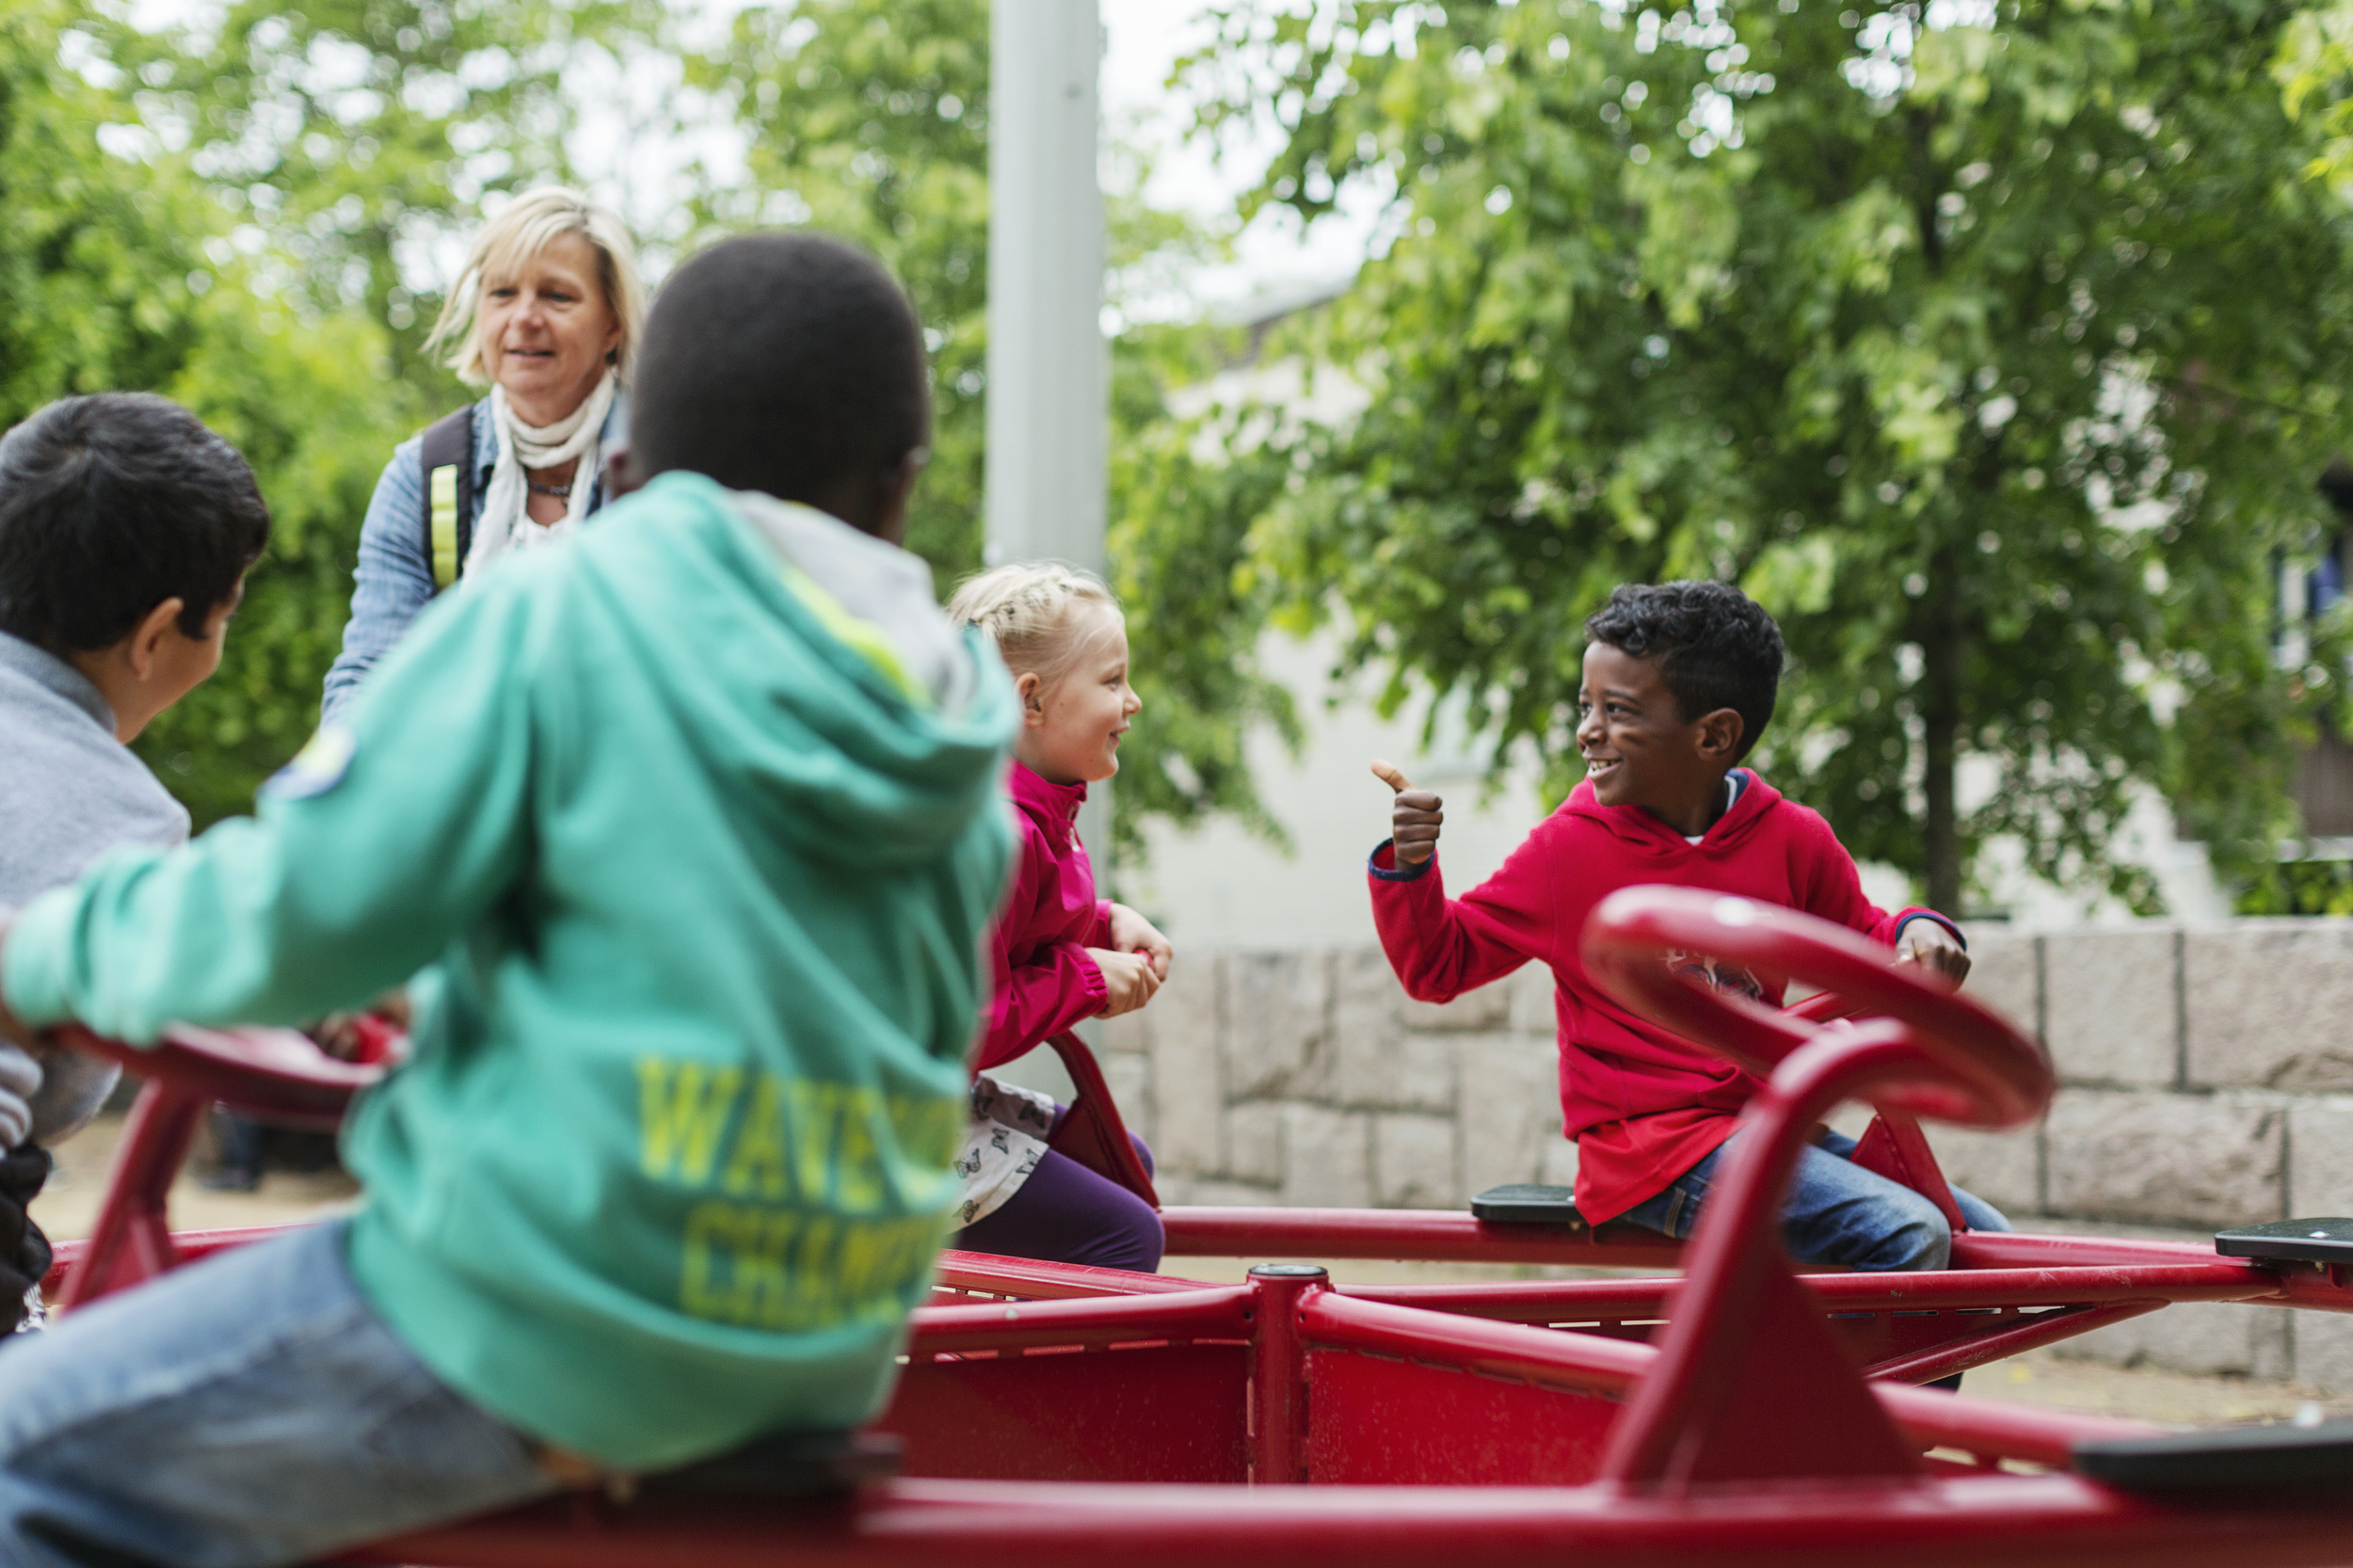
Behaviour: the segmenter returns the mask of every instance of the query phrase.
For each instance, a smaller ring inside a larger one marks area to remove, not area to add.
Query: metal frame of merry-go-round
[[[1692,890],[1631,888],[1604,903],[1584,936],[1589,968],[1625,1004],[1767,1077],[1692,1241],[1681,1246],[1628,1226],[1588,1227],[1553,1191],[1500,1190],[1480,1212],[1163,1208],[1169,1256],[1370,1258],[1657,1270],[1646,1275],[1445,1284],[1336,1284],[1319,1263],[1262,1265],[1232,1285],[949,1252],[912,1322],[895,1397],[867,1434],[755,1449],[665,1477],[612,1478],[545,1503],[371,1545],[336,1560],[489,1568],[825,1563],[1483,1563],[1865,1562],[2329,1563],[2353,1558],[2353,1421],[2169,1432],[2137,1423],[1995,1403],[1917,1385],[2178,1303],[2222,1302],[2353,1312],[2353,1221],[2292,1221],[2224,1233],[2217,1247],[1966,1230],[1918,1120],[2005,1128],[2041,1115],[2055,1087],[2047,1057],[2006,1020],[1836,928],[1788,911]],[[135,1050],[69,1029],[60,1036],[147,1073],[89,1241],[61,1244],[48,1288],[62,1312],[270,1229],[170,1234],[164,1200],[206,1104],[326,1127],[398,1048],[378,1030],[362,1063],[333,1062],[290,1032],[178,1030],[157,1048]],[[1849,1098],[1879,1111],[1855,1159],[1938,1202],[1956,1229],[1949,1270],[1900,1274],[1792,1272],[1774,1220],[1793,1165],[1821,1117]],[[1056,1041],[1080,1094],[1055,1144],[1158,1203],[1090,1055],[1068,1036]],[[1689,983],[1657,954],[1703,952],[1821,987],[1812,1003],[1782,1014]]]

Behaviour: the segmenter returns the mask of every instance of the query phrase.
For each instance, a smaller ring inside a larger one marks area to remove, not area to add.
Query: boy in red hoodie
[[[1447,898],[1435,859],[1442,802],[1382,762],[1373,771],[1394,789],[1393,839],[1375,849],[1369,867],[1376,922],[1388,958],[1410,996],[1437,1003],[1503,977],[1531,959],[1545,962],[1555,976],[1564,1130],[1579,1146],[1575,1200],[1589,1223],[1625,1219],[1679,1239],[1689,1235],[1741,1109],[1762,1082],[1719,1055],[1624,1009],[1589,980],[1577,946],[1590,910],[1619,887],[1665,884],[1723,891],[1805,911],[1856,930],[1958,981],[1970,967],[1960,933],[1943,915],[1914,907],[1888,916],[1865,898],[1854,863],[1824,821],[1737,765],[1771,718],[1784,657],[1779,629],[1762,608],[1725,584],[1687,582],[1619,588],[1588,623],[1577,738],[1589,776],[1486,882],[1461,899]],[[1783,1218],[1789,1251],[1801,1261],[1872,1270],[1942,1269],[1949,1256],[1949,1224],[1922,1195],[1850,1163],[1854,1142],[1828,1131],[1802,1157]],[[1777,984],[1708,965],[1708,980],[1779,1005]],[[1980,1199],[1954,1191],[1972,1229],[2008,1230],[2008,1221]]]

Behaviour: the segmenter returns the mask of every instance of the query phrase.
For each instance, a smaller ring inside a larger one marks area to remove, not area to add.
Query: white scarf
[[[489,563],[510,550],[527,549],[568,535],[586,515],[589,499],[600,472],[601,432],[616,391],[614,374],[608,370],[589,396],[568,417],[544,428],[524,424],[513,414],[503,388],[493,387],[489,408],[497,444],[496,461],[474,526],[464,574],[470,580]],[[565,516],[549,525],[536,524],[527,516],[528,484],[525,471],[558,466],[568,459],[576,459]]]

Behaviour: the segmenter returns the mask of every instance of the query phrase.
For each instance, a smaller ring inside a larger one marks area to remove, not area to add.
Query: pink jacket
[[[1048,1038],[1100,1012],[1109,999],[1105,980],[1084,948],[1109,948],[1110,902],[1096,899],[1090,859],[1076,832],[1075,816],[1087,792],[1085,784],[1055,785],[1016,760],[1008,780],[1022,841],[1011,889],[991,936],[995,982],[987,1029],[975,1066],[983,1070],[1016,1059]]]

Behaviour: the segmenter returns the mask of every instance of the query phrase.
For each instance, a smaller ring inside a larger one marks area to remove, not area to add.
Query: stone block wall
[[[1351,1207],[1462,1208],[1471,1193],[1506,1181],[1573,1180],[1576,1150],[1561,1137],[1550,974],[1539,966],[1441,1007],[1406,999],[1378,949],[1208,952],[1180,961],[1148,1010],[1106,1023],[1097,1053],[1128,1117],[1154,1144],[1163,1199],[1176,1203]]]
[[[1977,934],[1975,990],[2041,1033],[2063,1084],[2044,1124],[2007,1138],[1970,1138],[1941,1128],[1932,1136],[1958,1178],[1987,1182],[1990,1197],[2025,1212],[2084,1220],[2201,1229],[2301,1215],[2353,1213],[2353,920],[2265,919],[2204,931],[2162,927],[2019,936],[1992,931]]]
[[[1972,992],[2046,1041],[2063,1087],[2042,1124],[2002,1136],[1934,1127],[1929,1135],[1951,1178],[2037,1228],[2120,1229],[2198,1238],[2220,1226],[2302,1215],[2353,1215],[2353,920],[2260,920],[2208,930],[2163,926],[2020,936],[1996,927],[1972,931]],[[1507,1181],[1571,1182],[1577,1152],[1561,1137],[1551,977],[1540,965],[1441,1007],[1407,1000],[1377,949],[1204,952],[1185,955],[1148,1010],[1106,1024],[1098,1049],[1112,1091],[1157,1152],[1163,1198],[1178,1204],[1462,1208],[1477,1191]],[[2297,1377],[2333,1390],[2353,1391],[2353,1320],[2212,1306],[2176,1309],[2072,1342],[2085,1352],[2193,1369]],[[1867,1112],[1839,1120],[1856,1131]]]

